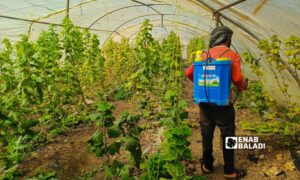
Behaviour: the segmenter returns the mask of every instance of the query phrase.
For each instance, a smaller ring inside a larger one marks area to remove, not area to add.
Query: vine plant
[[[171,31],[167,37],[167,38],[162,41],[162,45],[161,46],[163,50],[161,53],[162,65],[161,71],[162,73],[162,79],[163,83],[161,83],[166,85],[165,90],[162,89],[162,94],[165,94],[166,90],[171,88],[172,87],[178,87],[178,89],[182,89],[183,76],[182,66],[183,62],[182,55],[182,47],[181,43],[180,38],[174,31]]]
[[[199,37],[201,38],[194,38],[190,40],[187,48],[188,58],[189,62],[193,62],[193,53],[198,50],[202,50],[205,49],[206,45],[205,47],[205,42],[203,37]]]
[[[261,83],[262,82],[255,82],[251,84],[250,89],[240,101],[238,105],[246,104],[253,110],[258,112],[264,119],[269,121],[258,124],[252,124],[245,123],[244,128],[251,130],[256,130],[259,132],[267,132],[280,133],[286,135],[292,135],[299,134],[297,123],[300,121],[300,108],[296,104],[291,102],[291,96],[288,91],[289,86],[283,73],[286,69],[287,71],[289,67],[293,67],[294,71],[293,76],[296,80],[300,78],[298,76],[299,66],[300,38],[296,36],[292,36],[284,42],[284,47],[282,48],[282,42],[276,34],[268,40],[264,40],[260,41],[258,47],[262,52],[261,58],[256,59],[249,53],[243,53],[246,63],[250,65],[251,70],[260,78],[264,75],[261,69],[260,60],[265,57],[272,71],[278,85],[281,91],[286,98],[286,106],[281,106],[275,103],[274,99],[269,96],[265,91]],[[282,63],[282,49],[285,50],[285,55],[289,58],[286,64]],[[253,97],[251,101],[249,97]]]
[[[181,96],[183,86],[182,85],[183,78],[181,73],[182,69],[181,44],[177,35],[172,31],[167,38],[162,43],[162,47],[165,51],[161,53],[164,72],[160,75],[163,77],[161,83],[168,85],[164,88],[158,88],[163,90],[162,93],[165,96],[162,99],[163,106],[161,110],[162,122],[164,126],[165,130],[163,133],[164,140],[161,146],[160,152],[149,157],[142,166],[143,172],[140,178],[145,180],[156,179],[188,179],[193,178],[186,176],[184,161],[188,161],[192,160],[192,155],[190,150],[188,147],[190,143],[187,139],[191,134],[192,132],[187,123],[187,114],[186,109],[187,103],[180,98]]]
[[[52,135],[62,131],[67,127],[76,124],[82,119],[86,119],[84,114],[86,110],[89,110],[86,104],[85,98],[87,90],[86,87],[94,88],[101,87],[103,60],[99,46],[99,41],[95,35],[91,35],[87,29],[83,32],[76,28],[68,18],[64,19],[61,31],[59,32],[51,25],[48,30],[42,31],[36,41],[30,41],[28,36],[23,35],[15,45],[11,44],[7,39],[3,39],[3,44],[0,51],[0,123],[0,174],[4,174],[4,178],[9,178],[14,179],[15,165],[22,160],[26,153],[35,147],[38,142],[44,142],[51,139]],[[95,98],[94,93],[91,97]],[[93,72],[88,74],[85,72]]]
[[[135,71],[130,77],[130,81],[128,85],[130,87],[132,87],[135,92],[144,92],[149,89],[149,90],[153,89],[154,81],[158,74],[159,70],[159,62],[160,46],[158,42],[153,38],[150,32],[152,31],[152,26],[149,22],[149,20],[145,20],[142,25],[140,31],[137,36],[136,41],[133,48],[134,50],[134,55],[136,63],[135,64]]]
[[[100,131],[96,131],[88,142],[91,149],[94,154],[99,157],[106,156],[106,162],[103,167],[105,176],[108,180],[114,177],[120,177],[123,179],[133,179],[129,173],[131,166],[122,163],[113,156],[119,153],[122,146],[124,146],[124,149],[130,153],[136,167],[138,170],[142,159],[142,152],[140,143],[139,138],[139,134],[143,131],[137,124],[139,117],[132,114],[128,112],[121,113],[117,121],[115,119],[113,115],[113,110],[115,107],[111,104],[107,102],[103,102],[99,104],[97,109],[98,113],[91,115],[91,119],[95,121],[98,126],[103,129]]]
[[[111,90],[110,94],[114,94],[115,99],[128,99],[132,94],[131,90],[125,86],[130,80],[129,78],[131,74],[133,74],[135,70],[135,63],[134,59],[133,50],[130,43],[128,39],[123,38],[120,42],[115,42],[111,39],[107,41],[107,43],[103,46],[102,51],[104,55],[105,59],[104,67],[105,81],[106,89]]]

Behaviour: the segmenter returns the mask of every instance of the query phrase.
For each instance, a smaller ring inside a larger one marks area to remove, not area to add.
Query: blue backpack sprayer
[[[230,90],[231,86],[231,59],[225,58],[217,58],[215,59],[210,57],[210,54],[207,59],[203,61],[198,61],[194,62],[194,102],[198,104],[202,102],[213,104],[220,106],[224,106],[229,105],[231,92]]]

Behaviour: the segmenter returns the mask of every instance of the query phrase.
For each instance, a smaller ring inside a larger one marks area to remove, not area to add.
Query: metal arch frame
[[[133,18],[125,22],[120,25],[114,30],[112,32],[107,38],[105,41],[105,44],[109,38],[115,33],[116,33],[119,35],[124,37],[123,35],[118,32],[118,29],[130,22],[139,18],[144,17],[155,15],[160,15],[161,17],[161,26],[163,27],[164,16],[170,15],[179,16],[195,19],[197,19],[188,16],[176,14],[164,14],[160,12],[152,6],[160,5],[173,6],[175,5],[167,3],[155,4],[148,4],[141,2],[137,0],[130,0],[133,2],[138,3],[138,5],[134,5],[122,7],[111,11],[103,15],[94,21],[88,28],[90,28],[97,23],[102,19],[107,16],[115,12],[117,12],[121,10],[130,8],[135,7],[146,7],[150,8],[158,14],[149,14],[136,17]],[[208,26],[210,25],[206,24],[204,25]],[[204,16],[203,16],[201,17],[206,17]],[[207,16],[209,16],[208,14]]]
[[[192,33],[194,34],[188,33],[184,35],[189,36],[192,38],[196,36],[200,36],[202,35],[196,32],[193,32],[190,30],[192,29],[188,29],[182,30],[184,29],[177,29],[176,30],[185,33],[183,32],[188,32],[184,30],[187,30],[188,30],[192,32]],[[134,37],[139,31],[139,30],[135,32],[128,37],[129,40],[131,41]],[[157,25],[152,27],[156,28],[161,28],[161,26]],[[160,38],[164,36],[162,35],[158,36],[156,36]],[[171,25],[166,25],[169,27],[174,27]],[[170,31],[170,29],[167,29],[167,31]],[[183,36],[179,34],[178,34],[178,36]],[[183,42],[182,39],[181,42]],[[184,43],[183,45],[185,45]]]
[[[167,21],[178,24],[190,27],[191,28],[199,31],[203,31],[209,34],[210,33],[203,30],[187,24],[181,22],[169,20],[170,19],[164,19]],[[122,30],[124,31],[137,26],[139,26],[143,23],[137,23],[139,24],[135,24],[132,26],[128,27]],[[107,38],[103,44],[107,44],[106,43],[111,37],[114,33],[113,31]],[[156,20],[151,20],[153,23],[153,21],[157,21],[161,19],[154,19]]]
[[[41,24],[47,25],[60,26],[61,28],[62,24],[55,23],[51,23],[42,21],[33,20],[22,18],[14,17],[10,16],[0,15],[0,18],[3,18],[8,19],[21,21],[26,22]],[[101,32],[116,33],[110,30],[98,29],[91,28],[90,30]],[[76,28],[77,27],[80,29],[84,29],[87,27],[77,26],[76,24]]]
[[[151,6],[149,5],[151,4],[147,4],[136,0],[130,0],[134,2],[142,5],[150,8],[157,13],[161,15],[163,14],[161,13],[157,10]]]
[[[167,21],[171,23],[178,24],[185,26],[198,31],[204,32],[209,34],[210,33],[206,31],[191,25],[184,23],[183,23],[179,21],[175,21],[172,19],[164,19]],[[124,29],[122,29],[122,32],[126,31],[130,29],[141,25],[142,23],[143,22],[138,22],[140,23],[134,24],[132,25],[127,27]],[[152,22],[158,21],[161,19],[151,19],[153,20],[149,20]],[[169,24],[168,26],[170,26]]]
[[[186,29],[187,30],[193,34],[189,34],[189,32],[187,35],[197,36],[201,36],[202,35],[198,32],[188,28],[183,29],[185,30],[182,29],[177,29],[177,28],[174,30],[182,32],[187,32]],[[158,25],[155,25],[152,27],[157,28],[166,28],[167,31],[171,29],[167,28],[165,27],[174,27],[171,25],[166,25],[163,27],[162,27]],[[132,39],[134,35],[135,35],[141,30],[138,30],[136,31],[127,37],[128,39]]]
[[[181,29],[177,28],[176,29],[174,28],[174,30],[182,32],[187,32],[186,29],[187,30],[193,34],[194,35],[201,36],[201,33],[198,32],[188,28],[183,29],[185,30]],[[132,37],[133,36],[139,32],[141,30],[138,30],[134,32],[134,33],[127,37],[127,38],[131,39]],[[175,27],[171,25],[165,25],[163,28],[167,28],[166,29],[167,32],[171,29],[166,27],[170,27]],[[160,28],[158,27],[162,28],[161,26],[157,25],[154,25],[153,28]]]
[[[104,43],[105,44],[110,37],[115,33],[117,33],[119,36],[120,34],[118,31],[121,27],[137,19],[142,18],[149,16],[156,16],[159,14],[145,14],[147,15],[138,16],[126,21],[121,24],[116,28],[114,30],[113,29],[111,33],[107,38]],[[189,26],[193,28],[193,29],[197,29],[202,31],[204,30],[199,29],[194,26],[188,25],[184,23],[174,22],[182,25],[184,25]],[[173,14],[163,14],[163,16],[171,15],[172,16],[181,16],[183,15]],[[207,25],[208,24],[204,24],[206,25],[209,27],[211,27]],[[155,21],[156,21],[161,19],[157,19]],[[149,21],[153,21],[154,20],[151,20]],[[142,23],[137,24],[139,25]],[[185,16],[183,17],[188,17],[186,16]]]
[[[141,25],[143,23],[139,23],[137,24],[136,24],[132,26],[126,28],[125,30]],[[203,30],[195,28],[192,26],[187,26],[193,29],[203,31]],[[106,42],[111,38],[109,37],[104,41],[103,45],[107,43]],[[180,22],[172,21],[168,19],[165,20],[170,21],[173,23],[179,23],[180,25]],[[196,31],[193,31],[193,33],[200,35],[202,35]],[[191,31],[192,31],[191,29],[187,28],[185,29]],[[162,27],[158,25],[157,25],[154,27]],[[139,32],[139,30],[138,30],[133,33],[135,33]],[[159,19],[155,19],[157,20],[153,20],[156,21],[161,20]],[[181,24],[186,26],[188,25],[186,24]],[[171,27],[173,25],[166,25]],[[203,37],[207,36],[208,35],[203,35]],[[164,28],[163,26],[162,28]],[[131,38],[130,36],[129,38]]]
[[[137,16],[124,22],[116,28],[116,31],[123,26],[130,22],[140,18],[151,16],[158,16],[158,14],[144,14],[146,15]],[[176,14],[161,14],[164,16],[175,16],[188,18],[193,19],[197,19],[195,18],[184,15]],[[202,23],[208,27],[213,27],[209,25],[210,24],[204,23]],[[201,17],[205,17],[210,15],[206,15],[205,16],[201,16]],[[195,29],[197,28],[195,27],[194,27]],[[155,20],[157,20],[156,18]],[[114,32],[113,30],[112,32]]]
[[[248,34],[253,38],[258,41],[261,39],[257,36],[257,35],[250,31],[250,30],[240,23],[223,14],[219,12],[218,13],[220,17],[222,17],[234,25],[241,29]],[[195,0],[212,11],[212,13],[216,12],[216,10],[210,5],[202,0]]]
[[[223,17],[226,20],[232,24],[236,26],[242,30],[249,35],[258,42],[259,41],[261,40],[259,36],[258,36],[245,26],[241,23],[233,19],[228,16],[221,13],[220,14],[220,10],[225,10],[223,9],[231,5],[229,5],[219,9],[219,10],[214,9],[213,7],[206,2],[202,0],[195,0],[206,7],[212,11],[212,13],[213,13],[217,12],[219,17]],[[296,74],[295,74],[293,69],[289,66],[288,66],[287,70],[297,83],[297,84],[300,88],[300,80]],[[280,61],[283,65],[287,65],[287,63],[285,61],[281,60]],[[245,2],[241,0],[239,1],[236,2]]]
[[[135,5],[127,6],[120,8],[114,10],[109,12],[95,20],[88,28],[90,28],[95,24],[108,15],[109,15],[115,12],[125,9],[135,7],[146,7],[150,8],[154,11],[160,15],[161,15],[162,21],[163,24],[163,17],[162,13],[159,12],[159,11],[152,7],[153,6],[161,5],[174,6],[171,4],[166,3],[162,4],[163,3],[159,4],[146,4],[136,0],[130,0],[132,1],[139,4],[140,5]]]
[[[221,16],[220,12],[231,7],[246,1],[248,0],[238,0],[225,6],[213,11],[213,15],[215,19],[216,23],[216,28],[217,26],[218,28],[221,23],[220,16]]]
[[[156,12],[158,13],[155,15],[160,15],[162,18],[162,22],[163,20],[163,16],[166,14],[162,13],[161,13],[151,6],[175,6],[176,8],[176,5],[171,4],[167,3],[153,4],[154,3],[148,4],[147,4],[134,0],[130,0],[132,1],[140,4],[136,5],[132,5],[119,8],[111,11],[105,14],[98,18],[94,21],[93,21],[91,25],[88,26],[88,28],[90,28],[97,23],[99,23],[100,20],[107,16],[111,14],[122,10],[131,8],[136,7],[146,7],[150,8]],[[182,16],[191,18],[192,17],[181,15]],[[211,15],[206,15],[209,16]],[[192,18],[195,19],[197,18]]]
[[[134,7],[143,7],[146,5],[141,5],[142,4],[138,5],[133,5],[120,8],[116,9],[105,14],[95,20],[92,24],[87,27],[90,28],[97,23],[102,19],[107,16],[115,12],[119,12],[118,11]],[[149,4],[149,6],[156,6],[167,5],[171,6],[173,5],[165,4]]]

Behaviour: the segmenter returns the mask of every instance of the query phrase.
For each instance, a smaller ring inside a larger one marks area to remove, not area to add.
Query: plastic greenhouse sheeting
[[[77,25],[83,28],[90,28],[92,32],[98,35],[102,45],[111,37],[117,40],[123,37],[132,39],[136,36],[140,26],[144,19],[149,19],[153,25],[153,35],[158,39],[162,39],[172,30],[176,31],[181,37],[184,45],[188,44],[191,38],[202,36],[209,38],[209,32],[216,26],[211,12],[237,0],[69,0],[69,15],[72,21]],[[249,51],[255,54],[261,53],[257,48],[258,40],[267,38],[274,34],[278,34],[282,40],[292,35],[300,36],[300,0],[248,0],[222,12],[221,22],[234,30],[234,35],[233,44],[237,49],[240,54],[245,51]],[[66,15],[67,9],[67,0],[2,0],[0,3],[0,40],[6,37],[15,42],[21,34],[28,34],[31,39],[35,39],[41,30],[46,29],[50,24],[54,24],[58,26]],[[263,81],[265,86],[269,91],[279,102],[283,102],[284,98],[279,88],[268,64],[264,60],[260,61],[264,71]],[[289,87],[288,91],[291,96],[293,101],[300,104],[300,84],[292,76],[288,71],[284,71],[284,78],[288,81]],[[248,76],[252,76],[250,70],[245,67],[245,72]]]

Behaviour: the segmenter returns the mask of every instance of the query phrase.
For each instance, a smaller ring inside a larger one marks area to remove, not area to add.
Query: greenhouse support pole
[[[225,19],[231,23],[238,27],[248,34],[253,38],[258,41],[260,40],[260,38],[246,27],[239,22],[236,21],[225,15],[221,13],[219,13],[221,17]],[[209,9],[213,12],[216,11],[213,7],[204,1],[202,0],[195,0],[197,1]]]
[[[213,14],[217,14],[222,11],[236,5],[241,3],[247,0],[238,0],[238,1],[231,3],[221,8],[214,11]]]
[[[220,16],[228,21],[234,25],[238,27],[248,34],[257,41],[259,42],[261,39],[249,29],[245,26],[239,22],[219,12]],[[297,83],[300,88],[300,79],[298,77],[291,68],[292,67],[288,67],[287,70],[291,75]],[[208,3],[202,0],[195,0],[197,1],[201,4],[205,6],[205,7],[209,9],[213,12],[214,12],[218,11],[216,10]],[[287,65],[287,63],[285,61],[281,60],[280,61],[283,65]]]
[[[216,27],[219,27],[220,23],[220,15],[221,14],[217,13],[213,15],[215,16],[214,17],[216,22]]]
[[[69,17],[69,13],[70,5],[70,0],[67,0],[67,5],[66,12],[66,16]]]
[[[231,3],[219,9],[213,11],[213,15],[215,19],[216,23],[216,27],[219,27],[220,23],[220,16],[221,16],[220,12],[231,7],[243,2],[247,0],[238,0],[238,1]]]

